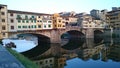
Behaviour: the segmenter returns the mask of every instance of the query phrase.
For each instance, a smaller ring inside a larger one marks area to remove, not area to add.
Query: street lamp
[[[2,32],[1,34],[2,30],[2,26],[1,17],[1,9],[4,7],[0,5],[0,38],[1,40],[1,36]]]

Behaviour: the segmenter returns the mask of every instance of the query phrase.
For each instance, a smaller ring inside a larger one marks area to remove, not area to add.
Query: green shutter
[[[20,21],[22,20],[18,20],[18,23],[22,22]]]
[[[26,21],[22,20],[23,23],[26,23],[24,22]]]
[[[36,25],[34,25],[34,28],[36,28]]]
[[[21,26],[18,26],[18,28],[21,28]]]
[[[26,23],[29,23],[28,19],[27,21],[26,19]]]
[[[48,27],[51,27],[51,25],[48,25]]]

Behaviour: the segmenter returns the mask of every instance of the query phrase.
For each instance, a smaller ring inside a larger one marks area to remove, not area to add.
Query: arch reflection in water
[[[31,59],[38,56],[46,51],[50,48],[50,39],[47,37],[42,35],[34,34],[35,35],[38,37],[38,45],[35,47],[27,51],[20,53]]]
[[[104,33],[103,32],[99,30],[95,30],[94,33],[94,43],[100,43],[102,41],[104,37],[103,38],[104,34],[103,36]]]
[[[78,48],[84,44],[85,40],[86,39],[76,38],[72,39],[74,38],[72,38],[68,40],[70,41],[65,45],[61,47],[67,50],[73,50]]]

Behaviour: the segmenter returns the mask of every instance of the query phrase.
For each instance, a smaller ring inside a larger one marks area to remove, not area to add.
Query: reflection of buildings
[[[45,58],[35,61],[34,62],[38,65],[39,65],[40,68],[64,68],[64,67],[66,63],[66,58],[62,57],[59,58],[55,57],[48,57],[50,58]]]
[[[98,45],[100,46],[96,46],[91,48],[87,48],[80,51],[79,52],[78,54],[80,55],[78,56],[84,60],[86,60],[92,58],[95,54],[99,54],[100,55],[101,50],[104,49],[104,45]]]
[[[110,50],[108,55],[106,56],[108,61],[109,58],[110,59],[114,61],[120,62],[120,46],[116,44],[114,45],[109,47]]]

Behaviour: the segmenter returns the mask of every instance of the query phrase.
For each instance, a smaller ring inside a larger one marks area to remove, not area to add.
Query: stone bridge
[[[94,31],[97,30],[101,30],[103,33],[103,29],[98,29],[94,28],[96,29],[90,28],[91,29],[81,28],[77,26],[67,26],[66,29],[55,29],[41,30],[32,30],[28,31],[30,30],[24,31],[10,32],[9,31],[8,36],[9,38],[19,34],[28,34],[41,35],[46,37],[49,38],[51,43],[60,43],[61,41],[61,35],[69,31],[76,30],[74,31],[78,31],[82,33],[87,37],[85,38],[94,38]]]

